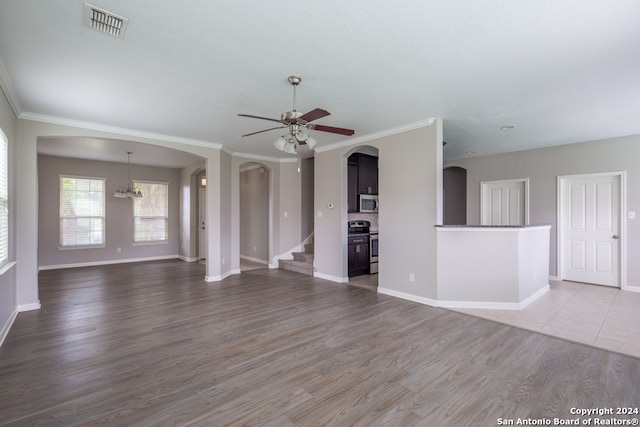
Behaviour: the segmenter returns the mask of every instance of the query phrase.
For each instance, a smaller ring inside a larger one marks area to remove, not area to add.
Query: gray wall
[[[240,257],[246,257],[268,263],[269,257],[269,171],[266,167],[256,164],[246,170],[240,172]]]
[[[435,120],[431,125],[370,139],[362,143],[379,149],[379,198],[380,202],[379,223],[379,290],[411,297],[436,298],[436,237],[434,225],[441,222],[442,194],[442,120]],[[333,280],[347,280],[347,257],[346,253],[347,231],[347,157],[359,147],[355,145],[325,151],[317,149],[315,169],[315,259],[316,275]],[[414,281],[409,281],[409,273],[413,273]]]
[[[169,182],[169,244],[132,245],[133,227],[132,200],[111,197],[117,187],[126,184],[127,168],[126,163],[117,163],[74,159],[39,155],[38,160],[39,199],[38,210],[38,255],[40,268],[99,262],[131,260],[177,256],[179,252],[180,232],[180,171],[177,169],[132,165],[131,174],[133,179]],[[59,250],[59,174],[106,178],[106,247],[77,250]],[[117,253],[117,248],[121,248],[121,252]]]
[[[9,193],[10,206],[9,215],[9,261],[15,261],[16,257],[15,246],[16,246],[15,219],[15,211],[12,207],[17,196],[15,184],[17,175],[15,158],[16,154],[16,117],[2,91],[0,89],[0,127],[8,139]],[[16,280],[16,268],[14,266],[0,276],[0,340],[2,337],[2,333],[5,332],[17,309],[16,292],[17,285]]]
[[[456,165],[467,169],[468,194],[467,199],[467,219],[469,224],[480,224],[480,182],[485,181],[524,178],[530,178],[530,224],[552,224],[550,250],[550,275],[557,275],[556,245],[557,197],[557,177],[565,175],[608,172],[627,171],[627,210],[640,212],[640,135],[597,141],[587,142],[527,151],[446,162],[445,166]],[[628,219],[626,240],[627,248],[627,286],[640,286],[640,264],[632,261],[640,259],[640,219]]]

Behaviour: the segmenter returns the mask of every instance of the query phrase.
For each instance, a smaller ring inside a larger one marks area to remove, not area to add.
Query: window
[[[9,237],[8,212],[9,205],[8,194],[8,140],[5,134],[0,129],[0,267],[5,266],[8,262]]]
[[[97,246],[105,246],[105,178],[90,178],[67,176],[60,176],[60,248],[67,248]]]
[[[156,182],[134,181],[134,187],[141,191],[144,197],[133,199],[134,231],[134,243],[143,243],[168,242],[168,183]]]

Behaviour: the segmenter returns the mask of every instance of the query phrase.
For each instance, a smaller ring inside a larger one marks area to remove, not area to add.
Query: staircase
[[[305,252],[292,252],[293,259],[279,259],[279,268],[282,269],[296,272],[311,276],[313,276],[314,247],[313,243],[304,244]]]

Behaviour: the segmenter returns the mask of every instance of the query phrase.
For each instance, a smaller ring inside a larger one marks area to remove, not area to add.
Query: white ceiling
[[[91,4],[130,19],[124,40],[95,32],[82,24],[83,2],[76,0],[1,0],[0,5],[0,82],[20,117],[63,121],[72,120],[197,142],[222,144],[233,151],[271,157],[289,157],[271,146],[278,130],[244,138],[239,135],[277,126],[275,123],[236,116],[241,113],[278,118],[281,112],[291,110],[292,91],[286,77],[294,73],[304,78],[298,90],[298,110],[304,112],[320,106],[332,113],[317,123],[355,129],[354,139],[437,117],[444,118],[445,155],[448,159],[541,147],[640,133],[640,2],[636,0],[520,0],[395,0],[256,1],[92,0]],[[315,131],[319,147],[343,141],[349,137]],[[503,125],[514,125],[512,130],[500,130]]]

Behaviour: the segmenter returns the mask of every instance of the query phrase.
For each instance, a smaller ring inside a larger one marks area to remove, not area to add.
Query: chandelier
[[[307,128],[297,124],[289,124],[289,134],[281,136],[274,142],[274,146],[279,150],[289,154],[296,154],[299,146],[306,144],[310,150],[313,150],[317,142],[315,139],[310,136]]]
[[[128,167],[128,179],[127,186],[119,186],[113,196],[117,198],[143,198],[141,191],[135,189],[132,183],[130,169],[131,171],[130,161],[130,157],[133,152],[127,151],[128,159],[127,165]]]

